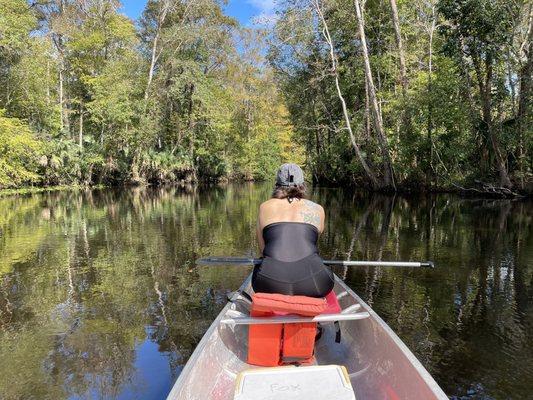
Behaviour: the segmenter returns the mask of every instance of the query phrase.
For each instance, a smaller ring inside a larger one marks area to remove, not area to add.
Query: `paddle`
[[[323,260],[324,264],[330,266],[368,266],[391,267],[433,268],[436,267],[432,261],[415,262],[393,261],[353,261],[331,260]],[[261,258],[227,257],[207,257],[196,260],[196,264],[209,266],[234,264],[235,265],[257,265],[261,264],[263,260]]]

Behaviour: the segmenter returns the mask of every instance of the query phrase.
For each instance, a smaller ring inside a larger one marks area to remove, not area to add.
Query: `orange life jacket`
[[[297,362],[302,363],[311,361],[313,357],[315,339],[317,331],[317,323],[298,323],[294,324],[249,325],[248,364],[263,366],[274,366]],[[291,296],[279,294],[256,293],[252,297],[251,317],[267,317],[291,314],[306,316],[314,316],[326,313],[337,313],[341,310],[335,294],[331,292],[324,298],[314,298],[303,296]]]

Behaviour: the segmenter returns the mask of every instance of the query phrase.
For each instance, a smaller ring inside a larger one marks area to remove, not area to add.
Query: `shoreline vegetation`
[[[31,194],[70,191],[93,190],[99,190],[107,188],[103,185],[88,186],[72,185],[70,186],[56,186],[34,187],[30,186],[17,188],[7,189],[0,189],[0,198],[2,197]]]
[[[276,17],[250,28],[225,14],[224,7],[218,0],[149,0],[137,22],[121,14],[118,0],[52,0],[32,2],[24,0],[0,0],[0,195],[81,188],[235,181],[262,181],[270,179],[280,163],[293,162],[303,165],[312,183],[321,186],[347,186],[379,192],[452,192],[466,195],[496,197],[532,196],[533,192],[533,4],[525,0],[365,0],[282,0],[277,2]]]
[[[62,191],[76,191],[82,188],[78,186],[71,186],[73,187],[65,186],[51,186],[49,187],[27,187],[8,189],[0,189],[0,197],[14,196],[19,195],[24,195],[42,193],[46,193]]]
[[[113,185],[106,185],[100,184],[96,185],[46,186],[43,187],[31,186],[7,189],[0,189],[0,198],[12,196],[20,196],[44,193],[72,191],[100,190],[111,189],[156,188],[175,187],[187,190],[191,190],[194,188],[210,186],[219,186],[223,187],[229,184],[262,183],[265,181],[243,180],[244,179],[234,180],[223,179],[218,181],[209,181],[187,182],[183,181],[173,182],[169,182],[162,184],[151,184],[147,183],[139,184],[134,184],[128,183]],[[512,192],[508,193],[489,187],[479,189],[456,186],[447,188],[443,187],[397,187],[396,191],[376,190],[370,190],[370,192],[389,196],[396,195],[402,196],[430,194],[451,194],[465,198],[496,199],[531,199],[533,194],[529,192],[519,193]],[[369,187],[345,186],[331,186],[313,185],[309,183],[310,186],[338,188],[343,187],[350,190],[357,191],[363,190],[369,192]]]

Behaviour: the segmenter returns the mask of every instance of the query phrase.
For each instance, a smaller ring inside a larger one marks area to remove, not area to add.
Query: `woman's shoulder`
[[[285,199],[269,199],[261,204],[259,210],[259,216],[258,223],[261,228],[271,223],[288,221],[289,222],[303,222],[315,225],[320,232],[323,230],[323,225],[325,217],[325,212],[321,205],[307,199],[295,200],[290,203]]]
[[[319,204],[307,199],[303,199],[301,200],[303,205],[311,208],[322,209],[324,208]]]
[[[261,220],[264,221],[269,220],[273,218],[278,214],[279,214],[279,209],[280,205],[278,199],[269,199],[260,204],[259,209],[259,215]]]
[[[272,207],[279,203],[281,201],[278,199],[272,198],[270,199],[269,199],[260,204],[260,209],[267,209]]]
[[[323,215],[324,211],[323,207],[319,204],[307,199],[303,199],[302,201],[301,199],[302,204],[301,208],[308,211],[312,213],[315,213],[319,215]]]
[[[267,209],[281,205],[285,206],[289,204],[286,199],[271,198],[267,200],[260,204],[260,209]],[[323,210],[323,207],[319,204],[307,199],[302,199],[300,200],[295,200],[295,204],[305,207],[318,210]]]
[[[306,199],[302,200],[302,206],[300,209],[300,216],[304,222],[309,223],[315,225],[321,232],[323,228],[323,223],[325,214],[322,206],[316,203]]]

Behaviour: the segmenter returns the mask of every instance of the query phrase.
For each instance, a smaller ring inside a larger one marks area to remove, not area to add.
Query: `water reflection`
[[[158,399],[164,397],[205,330],[225,302],[225,291],[235,289],[250,270],[238,267],[195,268],[194,259],[207,255],[247,255],[255,253],[255,216],[258,204],[270,194],[269,185],[233,185],[200,189],[158,189],[57,193],[0,199],[0,399],[125,398]],[[435,260],[439,268],[432,271],[376,268],[340,269],[336,271],[387,321],[426,366],[449,395],[475,399],[523,399],[531,395],[533,348],[533,240],[530,227],[533,214],[531,203],[464,199],[444,195],[412,198],[372,196],[338,190],[319,189],[312,197],[326,206],[327,227],[319,247],[326,258]]]

